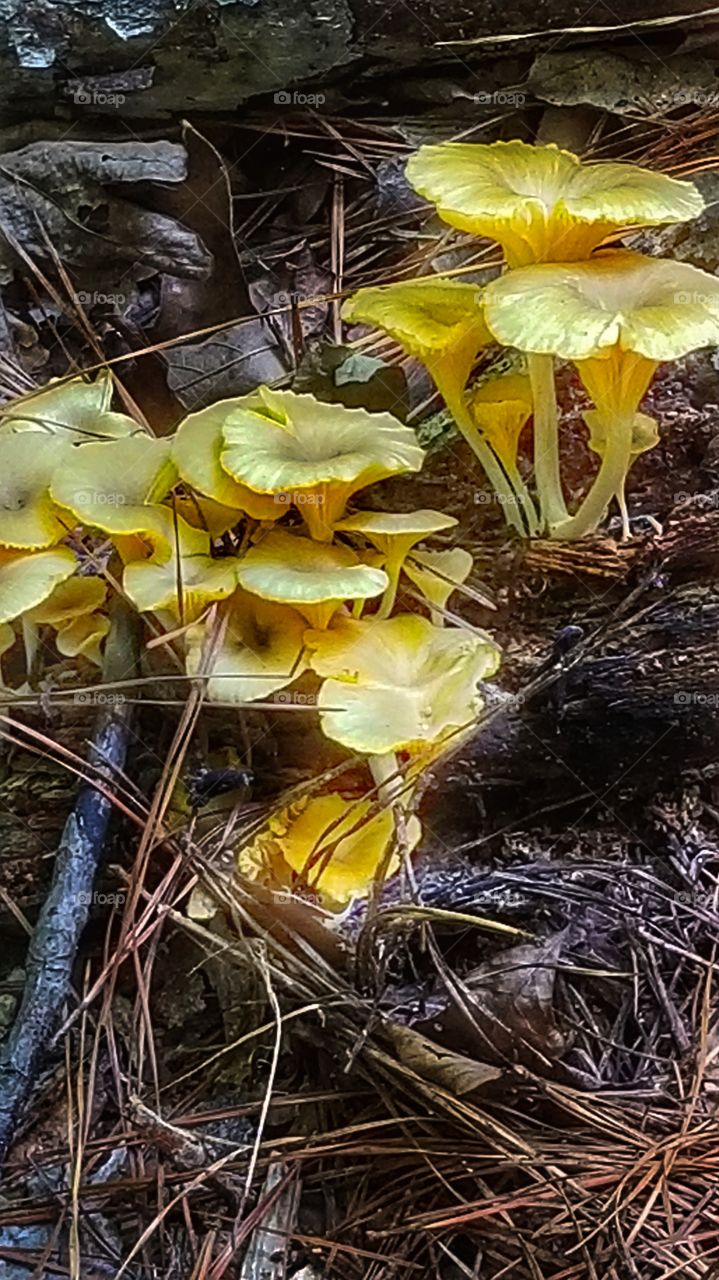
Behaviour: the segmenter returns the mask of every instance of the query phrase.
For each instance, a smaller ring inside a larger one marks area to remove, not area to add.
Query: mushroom
[[[461,433],[481,463],[496,493],[510,499],[514,497],[496,458],[467,411],[465,388],[478,352],[492,340],[481,311],[481,291],[477,286],[436,276],[430,276],[411,281],[359,290],[343,307],[343,318],[376,326],[390,334],[406,352],[424,364],[437,386]],[[522,523],[513,501],[505,501],[503,508],[507,521],[522,533]]]
[[[28,550],[46,548],[60,541],[67,532],[56,503],[51,499],[50,488],[57,469],[66,462],[71,452],[71,447],[56,439],[47,439],[40,445],[32,433],[0,434],[0,547]]]
[[[110,629],[109,619],[101,611],[106,599],[106,587],[101,578],[75,575],[59,584],[45,601],[25,614],[23,618],[34,626],[51,625],[56,631],[56,645],[58,652],[68,657],[84,656],[97,665],[101,664],[100,645]]]
[[[326,627],[341,605],[347,600],[365,600],[382,594],[389,585],[388,575],[382,570],[362,563],[350,548],[319,543],[278,528],[268,533],[238,562],[237,575],[239,586],[262,599],[290,605],[306,618],[310,626],[320,630]]]
[[[166,525],[159,503],[175,482],[176,470],[171,458],[171,440],[139,436],[83,445],[70,449],[54,472],[51,493],[53,501],[70,512],[75,519],[87,527],[96,528],[119,538],[146,534],[160,538]],[[128,544],[134,553],[135,542]]]
[[[441,220],[460,230],[499,241],[510,268],[545,261],[565,262],[586,259],[613,229],[631,224],[658,225],[687,221],[701,214],[705,204],[695,185],[624,162],[584,163],[575,155],[552,144],[535,145],[516,140],[482,144],[448,142],[423,146],[407,160],[406,177],[417,192],[436,205]]]
[[[477,685],[496,671],[500,652],[489,638],[465,629],[439,628],[417,615],[408,614],[380,621],[339,618],[327,632],[308,631],[305,636],[311,667],[323,680],[317,700],[323,732],[347,748],[367,755],[381,794],[388,794],[388,781],[397,772],[396,751],[420,752],[438,744],[450,730],[472,723],[483,702]]]
[[[388,413],[375,413],[317,401],[312,395],[258,388],[262,407],[238,409],[228,415],[223,428],[225,446],[221,455],[221,466],[238,482],[260,493],[277,495],[278,502],[291,501],[297,506],[313,539],[331,542],[334,525],[343,513],[348,499],[358,490],[396,473],[420,470],[425,454],[417,443],[414,432]]]
[[[486,319],[499,341],[525,350],[574,360],[584,384],[604,422],[606,444],[597,478],[575,515],[554,524],[551,536],[573,539],[593,532],[613,497],[620,501],[633,450],[636,411],[658,364],[719,341],[719,280],[687,263],[648,258],[626,251],[604,251],[586,263],[542,264],[514,271],[489,284],[485,296]]]
[[[305,618],[290,606],[266,601],[238,589],[225,606],[226,625],[217,646],[213,651],[211,668],[207,682],[207,696],[211,701],[243,703],[266,698],[295,680],[307,666],[303,659],[303,638],[307,625]],[[206,625],[201,622],[187,632],[186,669],[189,675],[199,674],[207,643]],[[202,673],[205,678],[208,674],[203,666]]]
[[[642,453],[654,448],[659,442],[658,424],[656,419],[644,413],[636,413],[634,418],[630,456],[630,465]],[[584,415],[586,424],[589,429],[588,447],[602,458],[605,454],[607,445],[607,428],[602,414],[596,410],[587,410]],[[620,493],[616,495],[621,514],[622,522],[623,540],[628,539],[630,532],[630,525],[625,493],[625,487],[623,483]]]
[[[29,553],[0,549],[0,625],[9,624],[21,618],[27,672],[30,676],[37,648],[37,626],[27,615],[51,596],[56,587],[72,576],[78,565],[73,551],[66,547],[54,547],[50,549]]]
[[[262,407],[262,400],[253,392],[249,395],[220,401],[183,419],[179,425],[173,441],[172,454],[180,478],[195,491],[223,507],[247,514],[255,519],[272,521],[284,514],[284,507],[276,502],[275,496],[259,493],[235,480],[223,469],[220,459],[224,447],[223,428],[230,414],[247,407]]]
[[[194,623],[211,602],[229,597],[236,589],[238,560],[235,556],[212,558],[210,538],[204,531],[193,528],[166,508],[158,508],[167,526],[151,554],[147,559],[133,559],[125,567],[122,587],[139,612],[167,614],[174,624]]]
[[[513,141],[487,144],[445,143],[421,147],[408,161],[407,178],[417,191],[437,205],[440,217],[454,227],[499,241],[510,268],[540,262],[564,262],[586,258],[613,229],[629,224],[654,225],[689,220],[702,212],[705,203],[693,184],[624,163],[583,164],[578,157],[551,144],[544,147]],[[534,404],[535,475],[544,524],[550,528],[567,520],[568,514],[561,485],[553,360],[533,347],[526,347]]]
[[[80,443],[129,435],[142,430],[138,424],[127,415],[110,411],[113,389],[112,374],[104,369],[93,383],[79,377],[51,381],[45,386],[11,401],[0,408],[0,432],[41,432],[56,436],[68,443]]]
[[[431,510],[420,510],[408,513],[393,513],[362,511],[345,518],[336,524],[337,531],[363,534],[385,557],[384,566],[389,582],[376,616],[382,619],[388,617],[394,605],[401,571],[406,557],[415,544],[424,538],[457,525],[457,519]]]
[[[500,460],[514,490],[522,504],[529,533],[534,534],[539,531],[539,524],[534,506],[518,467],[517,460],[519,441],[522,431],[532,413],[532,394],[530,378],[523,374],[508,372],[486,379],[473,390],[470,401],[470,413],[479,430],[489,442]]]
[[[250,846],[239,852],[239,870],[254,877],[263,872],[276,882],[288,882],[288,867],[320,895],[326,906],[340,910],[353,899],[364,896],[380,874],[387,879],[399,868],[393,813],[387,808],[376,811],[371,799],[346,799],[336,792],[302,799],[272,817],[267,828],[257,836]],[[410,817],[405,825],[405,836],[409,853],[415,848],[421,837],[421,827],[416,817]]]
[[[462,547],[456,547],[449,550],[436,552],[430,551],[416,551],[404,561],[403,572],[419,589],[430,607],[430,619],[433,625],[441,627],[445,624],[443,615],[450,597],[457,588],[466,581],[473,567],[473,556]]]

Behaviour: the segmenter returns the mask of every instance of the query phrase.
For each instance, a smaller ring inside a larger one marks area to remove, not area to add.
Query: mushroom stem
[[[521,503],[530,537],[535,536],[540,532],[541,525],[532,499],[516,464],[504,463],[504,467],[510,483]]]
[[[522,535],[526,533],[519,508],[520,503],[507,478],[504,471],[488,443],[482,438],[465,405],[462,392],[458,395],[443,385],[434,377],[460,432],[480,462],[502,506],[506,521]]]
[[[398,554],[388,554],[383,568],[389,579],[389,583],[382,597],[379,607],[375,616],[378,620],[388,618],[395,604],[402,566],[406,557],[404,549]]]
[[[395,752],[391,751],[383,754],[370,756],[368,762],[371,774],[377,788],[379,802],[384,807],[388,808],[400,802],[406,784],[399,769]]]
[[[635,413],[633,405],[629,410],[607,415],[606,447],[600,468],[593,485],[575,515],[551,529],[551,537],[567,540],[578,539],[594,532],[611,500],[616,497],[619,502],[626,536],[627,525],[626,506],[624,502],[624,485],[631,462],[632,435]]]
[[[31,683],[39,647],[39,629],[38,624],[23,616],[21,626],[26,665],[26,680]]]
[[[526,359],[531,383],[534,409],[534,455],[535,477],[539,498],[543,525],[550,530],[569,518],[561,483],[559,453],[558,420],[554,374],[554,361],[552,355],[528,353]]]

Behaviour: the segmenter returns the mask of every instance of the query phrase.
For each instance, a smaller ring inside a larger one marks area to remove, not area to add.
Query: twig
[[[110,794],[84,782],[65,825],[55,861],[51,886],[38,918],[28,950],[27,977],[22,1001],[0,1060],[0,1164],[5,1158],[19,1115],[30,1094],[46,1050],[70,992],[71,978],[79,940],[87,920],[95,877],[104,852],[109,821],[113,806]],[[113,773],[123,768],[126,756],[131,704],[118,700],[104,705],[90,745],[89,762],[104,780],[112,781]],[[104,677],[115,681],[134,673],[138,652],[135,621],[122,601],[117,600],[104,662]]]

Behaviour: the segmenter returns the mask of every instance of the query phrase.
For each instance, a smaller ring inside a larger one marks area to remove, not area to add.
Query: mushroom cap
[[[60,514],[50,497],[50,487],[57,470],[66,464],[72,452],[69,445],[57,439],[46,439],[40,445],[34,433],[23,432],[16,434],[9,432],[0,434],[0,546],[21,549],[37,549],[47,547],[59,541],[68,532],[60,519]]]
[[[170,510],[160,508],[168,519],[167,539],[159,541],[154,553],[146,560],[133,560],[126,565],[123,576],[123,589],[140,613],[166,611],[187,622],[194,622],[211,601],[228,598],[236,588],[238,559],[234,556],[214,558],[210,555],[210,541],[207,534],[190,526],[180,518],[175,521]]]
[[[260,520],[274,520],[284,513],[271,496],[260,494],[233,479],[222,466],[220,459],[224,447],[223,428],[230,414],[245,408],[262,407],[262,402],[255,392],[248,395],[220,401],[183,419],[179,425],[173,441],[172,455],[181,479],[199,493],[226,507]]]
[[[0,623],[11,622],[39,605],[51,595],[57,586],[74,573],[77,567],[77,561],[72,551],[65,547],[55,547],[51,549],[29,553],[0,551]]]
[[[489,144],[445,143],[422,146],[408,161],[405,175],[412,186],[434,204],[442,220],[464,231],[498,240],[516,263],[548,259],[561,261],[584,256],[594,246],[573,235],[573,224],[596,227],[595,246],[611,228],[634,223],[649,225],[685,221],[700,215],[705,203],[693,184],[626,163],[584,164],[572,153],[550,144],[541,147],[516,140]]]
[[[101,645],[109,632],[111,626],[109,617],[101,612],[89,612],[70,620],[58,629],[55,642],[58,652],[64,656],[73,658],[81,656],[98,666],[102,665]]]
[[[499,652],[490,640],[467,630],[438,628],[420,616],[407,614],[381,621],[358,621],[342,618],[327,632],[309,631],[305,637],[310,665],[324,680],[318,698],[323,732],[349,749],[370,754],[383,754],[437,741],[452,729],[472,722],[482,704],[477,684],[498,669]]]
[[[105,602],[106,596],[106,583],[98,576],[78,576],[77,574],[55,587],[51,595],[32,611],[32,621],[55,626],[100,609]]]
[[[531,413],[533,402],[531,383],[528,375],[523,373],[507,372],[488,377],[472,388],[472,406],[493,405],[508,402],[524,404]]]
[[[456,518],[428,509],[423,509],[406,513],[395,513],[367,511],[360,511],[337,522],[334,527],[339,531],[364,533],[371,539],[381,540],[383,544],[393,539],[409,540],[413,541],[456,526],[458,522]]]
[[[633,420],[631,455],[636,457],[656,446],[660,440],[657,420],[649,415],[642,413],[636,413]],[[596,410],[588,410],[583,414],[589,430],[588,448],[602,457],[606,451],[607,433],[607,428],[605,416]]]
[[[390,334],[409,354],[422,361],[435,355],[445,353],[472,334],[476,337],[476,351],[492,341],[481,311],[481,291],[476,285],[436,276],[428,276],[405,282],[361,289],[344,304],[342,314],[344,319],[376,326]]]
[[[311,394],[297,394],[290,391],[273,391],[261,386],[258,391],[263,408],[237,410],[229,415],[223,429],[225,444],[220,463],[234,479],[261,493],[286,493],[335,483],[360,487],[399,472],[420,470],[424,457],[413,430],[388,413],[376,413],[318,401]]]
[[[381,595],[390,581],[385,571],[361,563],[356,555],[347,547],[315,542],[278,528],[265,535],[239,562],[237,574],[239,584],[247,591],[264,599],[294,605],[298,607],[336,600],[366,599]]]
[[[565,264],[544,263],[514,270],[490,283],[485,292],[485,312],[488,323],[499,342],[530,352],[555,355],[575,361],[608,354],[615,345],[654,361],[672,360],[698,348],[719,342],[719,279],[686,263],[651,258],[625,251],[605,251],[584,262]]]
[[[473,556],[461,546],[442,551],[414,551],[403,565],[403,572],[417,586],[431,606],[444,609],[450,596],[458,586],[465,582],[473,568]]]
[[[54,473],[51,494],[54,502],[70,511],[76,519],[85,525],[113,534],[124,535],[144,532],[155,528],[152,504],[165,496],[176,480],[176,471],[171,456],[172,442],[168,439],[157,439],[142,435],[79,446],[70,450]]]
[[[303,639],[307,624],[304,618],[291,607],[263,600],[239,590],[228,603],[226,629],[214,653],[212,667],[207,686],[207,696],[212,701],[231,703],[245,703],[268,697],[296,679],[306,667],[306,662],[302,661]],[[205,624],[198,624],[187,632],[186,669],[193,677],[199,671],[206,638]]]
[[[50,381],[47,385],[12,401],[0,408],[0,432],[42,432],[56,436],[68,443],[79,443],[125,436],[142,430],[128,415],[109,411],[113,391],[112,376],[106,369],[91,383],[80,377]]]
[[[280,882],[288,877],[282,875],[283,864],[302,876],[319,893],[327,905],[342,907],[354,898],[364,896],[383,865],[396,834],[392,810],[383,809],[373,813],[372,800],[348,800],[336,793],[326,795],[309,797],[273,816],[267,831],[260,833],[250,848],[239,853],[240,870],[266,868]],[[410,817],[405,825],[410,852],[421,837],[421,827],[416,817]],[[393,852],[384,871],[387,877],[395,873],[399,866],[398,856]]]

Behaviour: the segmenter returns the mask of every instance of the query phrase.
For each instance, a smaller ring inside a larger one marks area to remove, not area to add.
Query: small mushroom
[[[273,816],[266,830],[260,833],[250,846],[239,852],[239,870],[254,877],[262,873],[277,885],[290,881],[288,869],[319,894],[325,906],[339,910],[356,898],[365,896],[380,874],[387,879],[399,869],[393,812],[386,808],[373,812],[375,807],[370,799],[349,800],[336,793],[304,798]],[[408,851],[412,851],[422,838],[419,820],[411,816],[405,825]]]
[[[393,513],[362,511],[337,522],[336,529],[342,532],[363,534],[384,556],[384,569],[390,580],[376,616],[380,618],[388,617],[394,605],[401,571],[407,556],[413,547],[422,539],[457,525],[457,519],[429,509],[406,513]]]
[[[430,276],[411,281],[359,290],[343,307],[344,319],[375,325],[390,334],[406,352],[424,364],[440,391],[460,431],[479,460],[496,492],[511,497],[511,491],[494,454],[468,413],[465,398],[465,388],[478,352],[492,340],[481,311],[481,291],[477,286],[436,276]],[[508,522],[522,532],[522,522],[511,500],[502,505]]]
[[[92,383],[80,377],[52,381],[43,387],[6,403],[0,410],[0,432],[38,432],[56,436],[68,443],[80,443],[126,436],[142,430],[136,422],[127,415],[110,411],[113,389],[112,374],[104,369]]]
[[[28,613],[50,597],[57,586],[73,575],[77,567],[77,559],[68,547],[55,547],[51,549],[30,553],[0,550],[0,623],[10,623]]]
[[[449,550],[436,552],[430,551],[415,551],[403,563],[403,572],[419,589],[430,607],[430,619],[433,625],[441,627],[445,624],[443,615],[450,597],[456,589],[466,581],[473,567],[473,556],[463,548],[456,547]]]
[[[539,531],[539,524],[533,504],[517,464],[519,441],[523,429],[531,416],[533,407],[531,381],[526,375],[510,372],[489,378],[472,391],[470,403],[471,415],[479,430],[489,442],[500,460],[514,491],[522,504],[529,533],[534,534]]]
[[[450,730],[472,723],[482,704],[478,683],[495,673],[499,662],[499,651],[488,638],[464,629],[434,627],[426,618],[409,614],[381,621],[339,618],[327,632],[309,631],[305,637],[311,668],[324,680],[317,699],[324,734],[351,750],[374,756],[385,756],[390,752],[422,750],[440,740]]]
[[[97,665],[102,661],[100,647],[109,630],[109,618],[101,611],[106,601],[106,587],[104,581],[97,577],[75,575],[59,584],[45,601],[24,615],[24,619],[36,627],[42,625],[52,626],[56,632],[56,645],[58,652],[68,657],[84,656]]]
[[[239,562],[237,572],[238,584],[249,592],[263,599],[290,605],[306,618],[310,626],[320,630],[328,626],[333,616],[345,601],[364,600],[383,594],[389,584],[389,578],[383,570],[362,563],[350,548],[314,542],[279,528],[265,535]]]
[[[148,534],[160,537],[164,526],[161,511],[156,505],[169,491],[176,479],[176,470],[171,458],[171,440],[136,436],[70,448],[54,472],[51,490],[52,501],[71,512],[76,521],[118,537]]]
[[[65,464],[72,451],[64,442],[50,438],[40,443],[33,433],[0,434],[0,546],[13,549],[36,549],[47,548],[60,541],[67,534],[67,527],[62,521],[62,515],[50,494],[51,485],[58,468]]]
[[[262,406],[261,400],[254,394],[220,401],[183,419],[179,425],[173,441],[172,455],[180,477],[189,486],[200,494],[225,508],[244,513],[257,520],[275,520],[284,514],[285,507],[275,501],[275,496],[259,493],[233,479],[222,466],[220,459],[224,447],[223,428],[230,414],[247,407]]]
[[[306,667],[303,657],[303,637],[308,624],[301,614],[289,606],[266,601],[238,589],[226,605],[226,625],[218,645],[213,652],[207,687],[207,697],[212,701],[243,704],[268,697],[296,679]],[[206,626],[203,622],[190,629],[187,634],[186,669],[189,675],[196,675],[200,669],[207,642]]]
[[[654,448],[659,442],[658,424],[656,419],[644,413],[636,413],[632,430],[631,463],[642,453]],[[607,446],[607,426],[601,413],[596,410],[587,410],[584,415],[586,424],[589,429],[588,447],[602,458],[605,454]],[[629,538],[630,526],[624,484],[620,493],[616,494],[622,518],[623,539]]]
[[[151,556],[145,559],[134,559],[126,565],[123,576],[123,587],[128,597],[139,611],[167,615],[173,625],[195,622],[211,602],[228,598],[236,589],[238,560],[235,556],[214,558],[211,554],[210,538],[204,531],[193,528],[166,508],[159,508],[167,525]]]
[[[279,501],[292,501],[297,507],[313,539],[331,542],[334,525],[354,492],[389,476],[420,469],[425,458],[412,430],[387,413],[375,413],[317,401],[312,395],[258,388],[263,407],[238,409],[229,415],[223,427],[225,446],[221,455],[221,465],[238,482],[260,493],[277,495]]]
[[[620,500],[632,456],[636,413],[658,364],[719,341],[719,280],[686,263],[650,258],[624,251],[604,251],[585,263],[541,264],[512,272],[489,284],[485,294],[486,319],[499,341],[520,349],[573,360],[604,424],[606,442],[598,477],[575,515],[555,523],[551,530],[554,537],[573,539],[594,532],[613,496]]]

